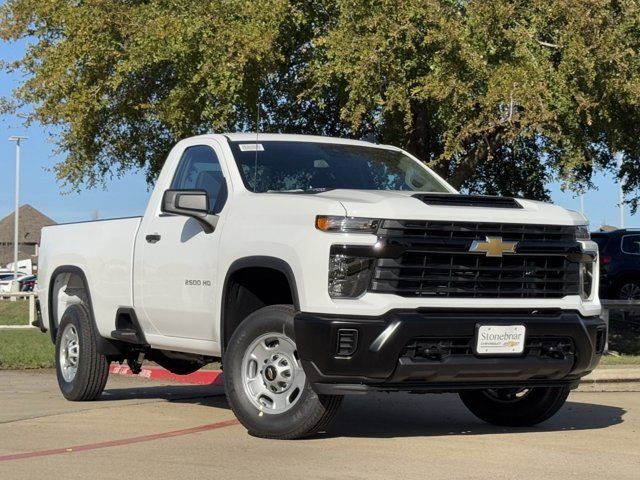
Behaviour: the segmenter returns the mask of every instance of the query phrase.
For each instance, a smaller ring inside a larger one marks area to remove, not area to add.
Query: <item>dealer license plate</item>
[[[526,329],[524,325],[511,325],[507,326],[501,325],[479,325],[477,329],[476,340],[476,354],[480,355],[503,354],[515,354],[522,353],[524,349]]]

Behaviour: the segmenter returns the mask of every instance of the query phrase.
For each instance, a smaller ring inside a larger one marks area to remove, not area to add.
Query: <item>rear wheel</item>
[[[459,395],[466,407],[479,418],[494,425],[518,427],[533,426],[550,418],[563,406],[570,392],[570,387],[536,387],[529,388],[491,389],[462,391]]]
[[[318,395],[311,387],[302,368],[297,352],[293,326],[294,308],[289,305],[276,305],[262,308],[248,316],[235,331],[226,350],[224,360],[224,375],[227,398],[234,413],[251,435],[264,438],[283,439],[293,439],[308,436],[324,428],[334,417],[342,400],[341,396]]]
[[[87,401],[94,400],[100,396],[106,384],[109,364],[105,356],[100,354],[97,348],[96,333],[93,328],[88,310],[86,306],[79,304],[70,306],[64,313],[57,331],[56,344],[56,368],[58,384],[63,395],[66,399],[74,401]]]

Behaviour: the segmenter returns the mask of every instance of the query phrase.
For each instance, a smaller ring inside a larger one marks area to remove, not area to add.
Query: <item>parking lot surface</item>
[[[0,372],[0,479],[28,478],[103,479],[215,478],[222,479],[266,478],[281,479],[412,479],[463,478],[476,479],[605,478],[640,479],[640,393],[632,391],[573,392],[562,411],[548,422],[531,429],[520,430],[488,426],[468,413],[456,395],[416,395],[402,394],[347,397],[337,420],[327,431],[311,439],[295,441],[275,441],[252,438],[234,419],[220,387],[178,385],[112,375],[101,401],[85,403],[66,402],[59,393],[53,371]],[[623,384],[619,390],[635,390]]]

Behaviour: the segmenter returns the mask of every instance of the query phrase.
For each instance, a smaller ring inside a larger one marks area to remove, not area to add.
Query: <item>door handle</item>
[[[150,234],[145,236],[145,238],[148,243],[153,243],[151,244],[158,242],[161,238],[162,237],[158,234]]]

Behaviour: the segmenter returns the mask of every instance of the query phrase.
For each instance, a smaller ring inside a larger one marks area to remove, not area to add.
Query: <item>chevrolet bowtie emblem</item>
[[[471,252],[479,252],[486,253],[486,257],[501,257],[506,253],[515,253],[515,249],[518,242],[509,242],[503,241],[501,237],[493,237],[487,236],[485,241],[474,240],[469,250]]]

